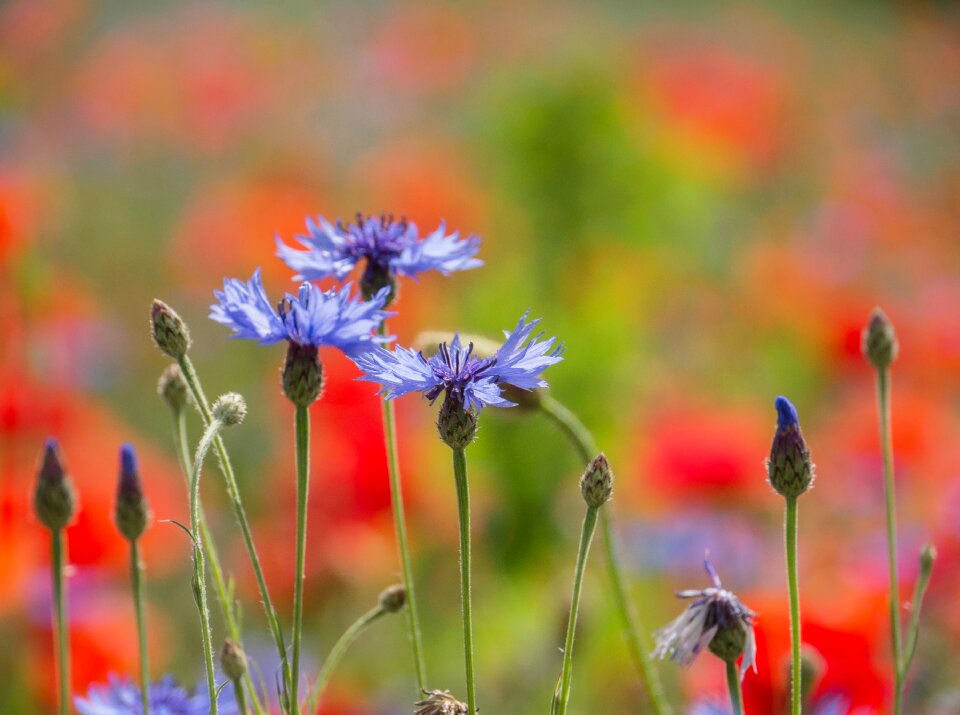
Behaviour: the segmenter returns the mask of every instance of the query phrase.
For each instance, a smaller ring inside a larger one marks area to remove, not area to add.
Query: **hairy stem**
[[[56,642],[58,658],[59,706],[59,715],[67,715],[70,711],[71,692],[70,671],[70,653],[67,610],[65,599],[64,578],[64,558],[66,551],[66,536],[63,528],[51,531],[52,541],[52,570],[53,592],[56,627]]]
[[[472,602],[471,583],[471,545],[470,502],[465,453],[463,449],[453,449],[453,467],[457,493],[460,540],[460,558],[463,634],[468,713],[473,715],[477,712],[473,652]]]
[[[146,630],[143,576],[143,566],[141,560],[138,540],[130,540],[130,553],[132,586],[137,626],[140,664],[140,677],[142,708],[143,715],[149,715],[149,682],[148,646]]]
[[[295,429],[297,484],[297,520],[296,565],[293,612],[292,657],[292,677],[290,703],[294,712],[299,712],[299,698],[298,694],[303,610],[303,591],[305,572],[305,555],[307,520],[307,506],[309,490],[310,430],[310,419],[307,407],[297,406],[295,414]]]

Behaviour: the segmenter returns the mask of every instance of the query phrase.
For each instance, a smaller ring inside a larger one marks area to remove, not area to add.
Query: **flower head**
[[[413,715],[467,715],[468,711],[468,705],[457,700],[448,691],[430,690],[422,691],[427,698],[416,703],[416,709]]]
[[[777,425],[771,447],[770,455],[767,461],[768,481],[777,492],[788,498],[794,498],[808,490],[814,481],[815,470],[810,453],[800,428],[796,407],[785,397],[779,395],[774,402],[777,413]]]
[[[131,444],[123,444],[120,451],[120,471],[114,516],[118,529],[125,538],[131,541],[137,540],[143,533],[150,518],[150,511],[145,497],[137,463],[135,451]]]
[[[213,291],[218,302],[211,306],[210,318],[229,327],[234,331],[233,337],[258,340],[262,344],[272,344],[285,340],[301,345],[314,347],[329,346],[337,347],[351,357],[371,348],[378,342],[384,342],[389,338],[373,336],[373,332],[390,313],[382,309],[388,292],[385,288],[370,300],[365,302],[350,297],[350,284],[338,290],[322,291],[308,282],[302,283],[296,295],[286,294],[275,309],[267,298],[259,267],[249,281],[225,278],[223,291]]]
[[[140,688],[134,682],[111,675],[109,685],[95,685],[91,687],[86,697],[75,697],[75,706],[80,715],[139,715],[143,712]],[[207,693],[201,691],[192,696],[176,684],[172,676],[166,676],[159,681],[150,685],[148,695],[151,715],[208,715],[210,703]],[[231,695],[226,688],[217,701],[219,712],[223,715],[234,715],[238,712]]]
[[[708,648],[716,655],[726,661],[734,660],[742,654],[743,658],[740,669],[741,679],[750,666],[756,671],[756,645],[753,627],[755,614],[740,601],[733,593],[722,588],[721,582],[711,563],[705,559],[704,564],[713,586],[700,590],[688,590],[677,593],[678,597],[695,599],[679,617],[655,634],[656,648],[653,655],[661,659],[668,658],[688,666],[704,648]]]
[[[64,467],[57,440],[48,437],[45,444],[34,494],[34,508],[39,519],[48,529],[55,530],[63,528],[70,522],[78,508],[76,490]]]
[[[528,313],[524,313],[514,331],[505,331],[506,341],[492,356],[481,358],[475,353],[473,343],[463,346],[457,333],[449,344],[443,343],[436,354],[428,359],[421,352],[397,346],[393,351],[379,348],[360,355],[353,359],[365,374],[359,379],[381,384],[380,393],[391,399],[415,392],[421,392],[432,403],[442,394],[461,408],[478,412],[485,406],[510,407],[516,404],[503,397],[502,387],[507,384],[526,390],[547,386],[540,374],[548,367],[562,360],[563,345],[554,347],[555,338],[540,340],[542,333],[531,338],[532,332],[540,320],[527,321]]]
[[[366,261],[366,271],[370,274],[379,274],[386,277],[397,275],[416,277],[419,273],[434,270],[446,275],[454,271],[471,269],[482,265],[482,261],[474,257],[479,250],[480,238],[474,235],[462,240],[457,232],[447,235],[443,222],[433,233],[421,238],[415,224],[404,219],[396,220],[390,215],[364,217],[358,213],[355,223],[345,224],[338,220],[335,225],[320,217],[307,220],[307,234],[294,236],[306,250],[299,250],[287,246],[277,237],[278,256],[291,268],[297,272],[296,280],[316,280],[328,277],[342,279],[349,274],[360,260]]]

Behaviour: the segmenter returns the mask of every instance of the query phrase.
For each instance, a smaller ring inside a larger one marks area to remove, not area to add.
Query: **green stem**
[[[247,715],[247,710],[243,680],[238,679],[233,681],[233,687],[238,711],[240,715]]]
[[[58,655],[59,703],[59,715],[67,715],[70,711],[71,690],[70,675],[70,655],[67,610],[65,599],[64,580],[64,557],[66,550],[66,536],[63,529],[57,529],[51,531],[52,541],[52,569],[53,591],[56,626],[56,642]]]
[[[295,416],[296,465],[297,473],[297,521],[296,566],[293,613],[292,658],[292,677],[290,701],[292,712],[299,712],[299,701],[298,694],[303,608],[303,589],[305,573],[305,555],[307,520],[307,506],[309,490],[310,430],[310,419],[307,407],[297,406]]]
[[[743,715],[743,707],[741,686],[741,682],[735,660],[726,660],[726,676],[731,703],[733,715]]]
[[[225,480],[229,499],[238,523],[257,583],[261,600],[281,663],[284,686],[291,682],[290,667],[279,619],[270,596],[253,540],[251,531],[242,502],[232,465],[221,436],[217,435],[214,441],[221,471]],[[178,361],[186,381],[205,425],[209,425],[213,420],[209,405],[189,356],[184,355]]]
[[[565,715],[570,695],[572,675],[572,654],[582,586],[583,576],[598,516],[598,508],[588,506],[583,522],[577,559],[569,617],[563,656],[559,705],[556,711],[559,715]]]
[[[382,413],[393,517],[407,602],[406,615],[419,693],[426,689],[426,676],[421,633],[407,532],[403,499],[396,432],[396,424],[393,402],[382,399]],[[380,324],[380,335],[386,334],[386,320]]]
[[[202,538],[205,557],[213,579],[218,601],[228,634],[233,641],[242,647],[242,636],[235,604],[226,582],[216,546],[206,520],[202,504],[198,508],[199,527]],[[189,487],[192,470],[192,460],[189,454],[185,416],[182,410],[174,413],[174,441],[180,464]],[[244,676],[244,682],[250,694],[257,715],[265,715],[265,709],[261,703],[249,669]]]
[[[933,557],[927,558],[921,557],[921,565],[912,600],[912,611],[907,633],[906,647],[904,653],[904,659],[902,667],[902,676],[905,680],[910,668],[917,646],[919,631],[919,624],[921,608],[932,573]],[[930,549],[935,556],[935,551],[929,546],[924,549]]]
[[[148,652],[144,600],[143,573],[143,566],[141,562],[139,544],[135,539],[130,541],[130,552],[132,585],[137,625],[139,649],[142,709],[143,715],[149,715],[149,675]]]
[[[886,524],[888,547],[890,589],[889,598],[889,613],[891,629],[892,652],[894,661],[895,691],[894,714],[899,715],[901,711],[904,685],[899,608],[899,588],[896,529],[896,508],[891,430],[891,418],[889,380],[889,369],[880,367],[877,371],[877,391],[880,435],[883,461],[884,483],[886,506]]]
[[[382,607],[377,606],[358,618],[340,637],[330,651],[326,658],[308,699],[307,712],[314,713],[317,709],[330,678],[343,656],[352,644],[365,629],[387,613]]]
[[[644,631],[640,619],[629,598],[623,573],[613,521],[608,506],[600,515],[606,563],[615,605],[625,640],[640,679],[647,693],[655,715],[672,715],[672,710],[666,698],[658,672],[650,657],[650,647],[642,640],[641,635]],[[575,414],[551,396],[543,395],[540,402],[540,409],[567,437],[578,453],[584,464],[588,464],[600,451],[592,435]]]
[[[214,657],[210,619],[207,597],[205,573],[206,569],[203,548],[203,538],[199,528],[199,496],[202,465],[212,443],[223,425],[219,420],[213,419],[205,431],[198,445],[191,475],[190,500],[190,519],[194,542],[193,553],[195,567],[193,587],[201,622],[201,631],[209,694],[211,715],[217,715],[217,691],[215,679]]]
[[[464,652],[467,694],[468,714],[473,715],[477,712],[474,671],[471,580],[471,547],[470,502],[465,453],[463,449],[453,449],[453,469],[456,483],[460,538],[460,556],[462,611],[464,639]]]
[[[791,715],[799,715],[801,711],[802,690],[801,675],[801,630],[797,558],[797,497],[786,497],[785,534],[785,544],[789,595],[790,617],[791,651]]]

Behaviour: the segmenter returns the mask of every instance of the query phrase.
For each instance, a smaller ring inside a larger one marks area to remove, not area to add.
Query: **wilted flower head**
[[[415,392],[421,392],[432,403],[442,394],[462,408],[479,412],[484,406],[509,407],[516,405],[503,397],[502,387],[507,384],[526,390],[547,386],[541,375],[546,368],[562,360],[563,345],[554,347],[555,337],[540,341],[541,334],[530,338],[540,319],[527,322],[528,313],[524,313],[513,332],[505,331],[506,340],[492,356],[483,358],[477,357],[472,343],[463,346],[457,334],[449,344],[443,343],[436,354],[428,359],[421,352],[397,346],[393,351],[379,348],[353,358],[365,374],[359,379],[379,383],[382,387],[380,393],[391,399]]]
[[[413,715],[467,715],[468,711],[468,705],[457,700],[446,691],[432,690],[423,690],[424,694],[427,698],[416,703],[416,708]]]
[[[678,597],[695,599],[679,617],[655,634],[656,646],[653,656],[661,659],[668,658],[686,666],[690,664],[704,648],[708,648],[718,657],[726,661],[734,660],[742,654],[743,658],[740,669],[741,679],[750,666],[756,671],[756,645],[753,627],[755,616],[733,593],[722,588],[721,581],[709,560],[705,559],[704,564],[713,586],[700,590],[688,590],[677,593]]]
[[[337,347],[348,355],[354,356],[387,339],[372,334],[390,313],[382,310],[388,291],[384,289],[366,303],[350,297],[350,284],[338,290],[322,291],[308,282],[302,283],[296,296],[288,293],[275,309],[267,298],[259,267],[249,281],[225,278],[223,291],[213,291],[219,302],[211,306],[210,318],[231,328],[235,332],[232,337],[258,340],[262,344],[273,344],[286,340],[300,345],[317,347],[330,346]]]
[[[75,705],[80,715],[141,715],[143,711],[140,687],[134,682],[111,675],[109,685],[93,685],[85,697],[76,696]],[[210,708],[210,702],[206,691],[191,696],[182,688],[176,684],[172,676],[166,676],[159,681],[150,685],[148,696],[151,715],[207,715]],[[218,710],[223,715],[234,715],[238,712],[229,689],[225,689],[218,698]]]
[[[370,295],[368,287],[378,289],[389,284],[396,275],[416,277],[419,273],[434,270],[446,275],[454,271],[471,269],[483,264],[474,257],[479,249],[480,238],[474,235],[462,240],[457,232],[447,235],[443,223],[432,233],[421,239],[416,225],[404,219],[395,220],[389,215],[364,217],[358,214],[355,223],[345,225],[340,221],[333,225],[322,217],[307,220],[307,235],[297,235],[296,239],[306,250],[291,249],[278,238],[278,256],[297,273],[296,280],[316,280],[328,277],[344,279],[361,259],[366,261],[365,272],[361,282],[365,295]]]

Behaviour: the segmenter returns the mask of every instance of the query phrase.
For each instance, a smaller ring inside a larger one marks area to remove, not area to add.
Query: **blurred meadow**
[[[402,2],[121,2],[8,0],[0,6],[0,575],[0,714],[53,712],[48,535],[32,514],[31,495],[44,437],[57,435],[83,506],[69,536],[71,626],[76,693],[114,672],[135,675],[138,660],[125,545],[111,522],[119,444],[134,442],[155,518],[187,521],[187,501],[173,446],[170,418],[154,387],[166,361],[149,340],[148,307],[155,296],[173,305],[191,326],[194,360],[211,397],[232,389],[246,396],[250,417],[226,436],[283,624],[289,625],[294,567],[293,409],[278,389],[283,349],[236,341],[207,317],[214,289],[261,266],[270,296],[293,288],[292,272],[274,257],[276,234],[291,242],[309,216],[352,219],[356,212],[405,216],[427,232],[439,225],[483,237],[479,270],[404,282],[391,328],[406,346],[423,330],[460,330],[498,337],[526,308],[566,344],[565,360],[546,374],[553,395],[576,411],[594,432],[617,475],[613,502],[633,598],[648,635],[681,612],[673,590],[706,586],[701,564],[705,549],[729,587],[758,613],[758,670],[743,681],[747,714],[785,713],[789,638],[780,499],[765,482],[776,394],[796,402],[817,469],[816,487],[800,501],[800,563],[805,640],[824,659],[816,694],[842,694],[849,714],[892,713],[883,496],[872,370],[860,355],[860,332],[875,304],[884,306],[901,338],[892,384],[903,592],[910,599],[921,544],[933,541],[940,553],[928,595],[905,712],[934,715],[960,714],[960,103],[960,14],[952,3],[852,3]],[[474,508],[474,590],[478,691],[486,715],[545,713],[557,681],[581,516],[579,456],[544,418],[515,409],[486,411],[478,441],[469,449]],[[314,405],[305,659],[311,674],[343,630],[398,576],[378,398],[346,357],[328,353],[326,395]],[[396,402],[407,506],[431,685],[463,696],[455,495],[447,450],[436,437],[434,408],[414,395]],[[570,711],[592,715],[648,712],[612,607],[601,550],[594,546],[581,607]],[[153,523],[145,538],[152,668],[191,685],[203,681],[187,538],[171,524]],[[363,635],[334,676],[322,715],[385,715],[411,712],[415,684],[403,620],[390,617]],[[203,499],[226,564],[237,580],[249,652],[271,682],[275,665],[257,591],[216,470],[208,468]],[[722,663],[703,657],[690,668],[658,664],[678,713],[725,693]]]

